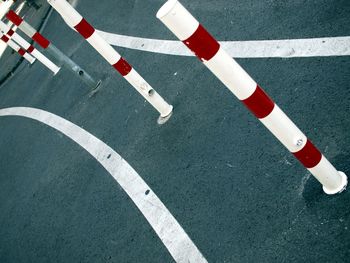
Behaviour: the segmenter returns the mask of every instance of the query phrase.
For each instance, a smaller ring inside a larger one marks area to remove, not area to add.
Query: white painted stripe
[[[55,76],[59,71],[61,69],[56,65],[39,51],[38,50],[34,48],[34,49],[31,54],[36,58],[44,65],[54,73]],[[6,35],[11,39],[12,39],[18,44],[26,50],[28,50],[31,46],[29,42],[28,42],[18,34],[14,32],[12,36]],[[0,30],[4,32],[9,32],[11,28],[1,21],[0,22]],[[16,32],[16,27],[12,30]]]
[[[344,185],[346,187],[347,183],[347,179],[346,181],[344,181],[344,177],[342,172],[336,170],[336,169],[329,161],[323,154],[321,160],[315,167],[311,168],[307,168],[323,186],[324,191],[328,194],[334,194],[344,189]]]
[[[58,12],[59,12],[66,22],[70,27],[73,27],[80,23],[83,18],[74,8],[72,8],[70,4],[65,0],[47,0],[48,3]]]
[[[10,39],[5,43],[2,39],[0,42],[5,44],[7,48],[7,46],[8,46],[17,52],[20,50],[20,47],[14,42]],[[25,53],[23,57],[31,64],[33,64],[35,62],[35,58],[34,58],[26,52]],[[0,39],[3,35],[0,30]]]
[[[307,139],[305,135],[294,123],[279,107],[279,106],[275,104],[273,111],[267,116],[265,118],[259,119],[270,132],[291,152],[294,153],[299,151],[306,145]]]
[[[36,58],[45,66],[53,72],[55,76],[60,70],[60,67],[59,67],[56,65],[39,51],[36,49],[34,49],[31,54]]]
[[[256,90],[257,84],[249,75],[224,49],[220,47],[217,53],[208,61],[203,62],[214,75],[240,100],[244,100],[250,97]]]
[[[93,47],[95,48],[97,52],[107,60],[110,65],[114,65],[115,64],[120,60],[121,56],[114,48],[110,45],[95,31],[86,41]]]
[[[332,37],[318,38],[298,39],[276,40],[242,41],[224,41],[220,42],[221,46],[226,50],[231,57],[240,58],[271,58],[275,57],[280,58],[307,57],[340,56],[350,56],[350,36],[345,36],[343,37]],[[98,30],[99,34],[111,45],[144,51],[171,55],[186,56],[194,56],[181,41],[165,40],[142,38],[122,35],[110,33]]]
[[[21,24],[18,27],[18,28],[31,38],[38,32],[32,28],[28,23],[23,20]]]
[[[170,0],[165,3],[157,13],[156,16],[158,18],[164,23],[165,23],[170,30],[182,41],[187,39],[194,34],[198,27],[199,23],[184,7],[181,3],[176,0]]]
[[[30,54],[26,52],[23,56],[30,64],[32,64],[37,60],[35,58],[30,55],[28,55]]]
[[[155,92],[143,78],[134,70],[134,71],[125,76],[126,80],[140,93],[161,115],[161,117],[167,117],[166,113],[170,113],[172,110],[172,106],[167,103],[159,94]],[[120,60],[121,56],[104,38],[100,36],[98,32],[94,31],[91,36],[86,39],[89,44],[112,65],[114,65]],[[68,3],[64,0],[47,0],[57,12],[59,12],[68,25],[77,25],[71,21],[80,14]],[[150,89],[154,92],[149,93]],[[144,90],[147,92],[145,94]]]
[[[138,73],[134,68],[131,68],[131,71],[126,75],[124,77],[131,85],[135,87],[138,92],[143,96],[148,96],[153,89],[152,88]]]
[[[95,158],[113,177],[120,185],[136,205],[145,217],[164,244],[176,262],[207,262],[201,253],[180,225],[161,201],[151,189],[130,165],[116,152],[102,141],[78,126],[56,115],[39,109],[24,107],[15,107],[13,108],[0,109],[0,116],[21,116],[36,120],[45,124],[61,132],[81,146]],[[145,194],[148,189],[150,191],[148,195]]]
[[[0,16],[0,19],[2,19],[8,11],[13,3],[13,1],[8,1],[7,4],[10,4],[11,2],[11,5],[7,7],[4,10],[3,8],[3,12]],[[3,44],[0,40],[0,57],[1,57],[6,49],[7,46],[4,42]],[[25,2],[21,3],[15,11],[17,13],[19,13],[23,8],[25,4]],[[11,25],[13,24],[10,22],[6,24]],[[4,4],[5,5],[4,3],[2,6],[2,8]]]
[[[173,106],[169,105],[150,85],[133,67],[130,72],[126,75],[124,77],[139,93],[142,96],[159,112],[161,117],[165,117],[169,115],[172,111],[173,110]]]
[[[6,14],[13,4],[14,3],[13,0],[10,0],[3,3],[2,1],[0,4],[0,19],[2,19]]]

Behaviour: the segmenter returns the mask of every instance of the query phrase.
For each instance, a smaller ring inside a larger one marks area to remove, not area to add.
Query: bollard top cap
[[[157,18],[160,19],[167,15],[174,7],[178,2],[178,0],[168,0],[159,10],[156,15]]]

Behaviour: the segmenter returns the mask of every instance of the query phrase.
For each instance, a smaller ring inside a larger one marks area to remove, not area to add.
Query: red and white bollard
[[[166,119],[170,117],[172,113],[173,107],[166,102],[132,67],[127,61],[122,58],[120,54],[113,49],[96,31],[67,1],[63,0],[47,0],[50,5],[59,13],[67,24],[81,34],[89,43],[92,46],[130,83],[160,114],[161,118]]]
[[[16,25],[18,29],[19,29],[25,34],[38,44],[47,52],[60,63],[82,80],[86,84],[91,88],[95,89],[101,84],[101,80],[96,82],[89,74],[71,59],[67,56],[55,46],[47,39],[43,35],[38,32],[30,25],[25,21],[17,14],[14,11],[10,10],[6,15],[6,18]]]
[[[6,14],[6,18],[8,19],[22,31],[43,48],[46,49],[50,44],[50,42],[46,39],[38,32],[28,24],[18,15],[12,10],[8,10],[10,11]]]
[[[24,39],[3,22],[1,20],[0,22],[0,30],[9,37],[11,38],[17,43],[24,48],[27,52],[31,54],[36,58],[45,66],[52,71],[55,75],[59,72],[60,68],[51,61]]]
[[[220,46],[220,45],[192,15],[187,11],[183,5],[176,0],[168,0],[157,13],[157,17],[215,74],[230,90],[281,142],[316,178],[323,186],[324,192],[328,194],[334,194],[342,192],[347,187],[347,176],[342,172],[337,171],[334,167],[307,138],[298,128],[255,82],[239,65],[236,61],[229,56]]]
[[[8,46],[14,50],[23,57],[31,64],[33,64],[35,62],[35,58],[34,58],[30,55],[23,49],[21,48],[8,37],[3,34],[0,31],[0,39],[8,45]]]

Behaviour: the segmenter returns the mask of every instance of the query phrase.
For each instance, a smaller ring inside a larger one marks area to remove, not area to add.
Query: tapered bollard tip
[[[161,125],[166,123],[171,117],[173,113],[173,107],[171,104],[169,107],[169,113],[168,113],[165,115],[164,116],[161,114],[157,121],[158,124]]]

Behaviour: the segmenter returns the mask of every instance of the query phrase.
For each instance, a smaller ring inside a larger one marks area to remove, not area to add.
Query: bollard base
[[[331,195],[332,195],[343,192],[344,190],[345,192],[348,182],[348,180],[346,174],[344,172],[338,171],[341,177],[342,181],[341,185],[337,188],[333,190],[330,190],[323,186],[323,190],[326,194]]]
[[[93,87],[89,93],[89,98],[90,98],[97,94],[101,88],[102,87],[101,83],[102,85],[102,80],[99,80],[95,86]]]
[[[102,82],[102,80],[100,80],[96,83],[95,88],[94,86],[92,90],[95,90],[99,88]]]
[[[169,114],[165,116],[160,115],[160,116],[157,121],[158,124],[161,125],[165,124],[171,117],[173,113],[173,106],[171,106],[171,110]]]

